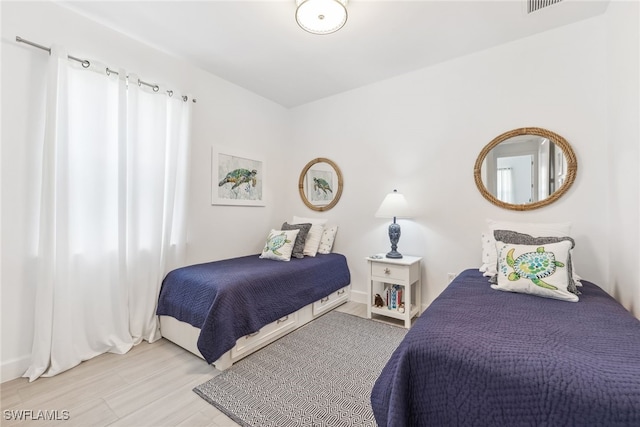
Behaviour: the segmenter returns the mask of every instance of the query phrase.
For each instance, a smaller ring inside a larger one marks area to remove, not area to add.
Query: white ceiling
[[[350,0],[348,6],[349,19],[341,31],[328,35],[312,35],[299,28],[294,19],[295,0],[211,0],[207,1],[65,1],[60,4],[143,42],[182,58],[218,76],[289,108],[409,72],[451,59],[604,13],[609,0],[566,0],[530,14],[526,13],[525,0],[471,1],[449,0],[422,0],[404,1]]]

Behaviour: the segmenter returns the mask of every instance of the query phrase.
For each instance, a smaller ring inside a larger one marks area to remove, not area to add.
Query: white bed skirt
[[[276,321],[266,325],[257,332],[243,337],[236,341],[236,345],[212,364],[220,371],[228,369],[234,363],[316,318],[323,314],[348,301],[350,296],[350,286],[346,286],[322,299],[306,306]],[[169,316],[159,316],[161,333],[163,337],[196,355],[204,359],[197,347],[198,338],[200,333],[200,329]]]

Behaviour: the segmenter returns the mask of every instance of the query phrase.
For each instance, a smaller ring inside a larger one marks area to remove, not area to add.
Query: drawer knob
[[[384,273],[386,274],[390,274],[391,272],[392,271],[388,268],[385,268]]]
[[[337,295],[341,295],[345,293],[346,291],[347,290],[343,289],[339,291],[338,290]]]
[[[251,337],[253,337],[259,334],[260,332],[260,330],[259,330],[255,332],[247,335],[244,337],[247,339]]]
[[[328,295],[327,297],[323,298],[322,298],[320,302],[323,303],[328,301],[329,299]]]

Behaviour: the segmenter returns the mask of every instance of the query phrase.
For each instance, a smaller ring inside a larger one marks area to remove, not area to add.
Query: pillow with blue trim
[[[564,240],[559,242],[540,245],[525,245],[513,244],[497,241],[496,246],[498,257],[498,265],[497,284],[491,285],[492,289],[526,294],[572,302],[578,302],[578,296],[568,291],[570,274],[566,271],[569,260],[569,253],[573,245],[572,240]]]
[[[260,256],[260,258],[282,261],[290,261],[291,256],[296,238],[299,232],[299,229],[289,230],[278,230],[272,229],[267,237],[264,248]]]

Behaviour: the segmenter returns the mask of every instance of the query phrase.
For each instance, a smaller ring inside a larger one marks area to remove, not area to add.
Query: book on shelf
[[[386,298],[384,300],[388,309],[391,310],[398,310],[402,304],[403,288],[401,285],[388,285],[385,289],[384,293]]]

